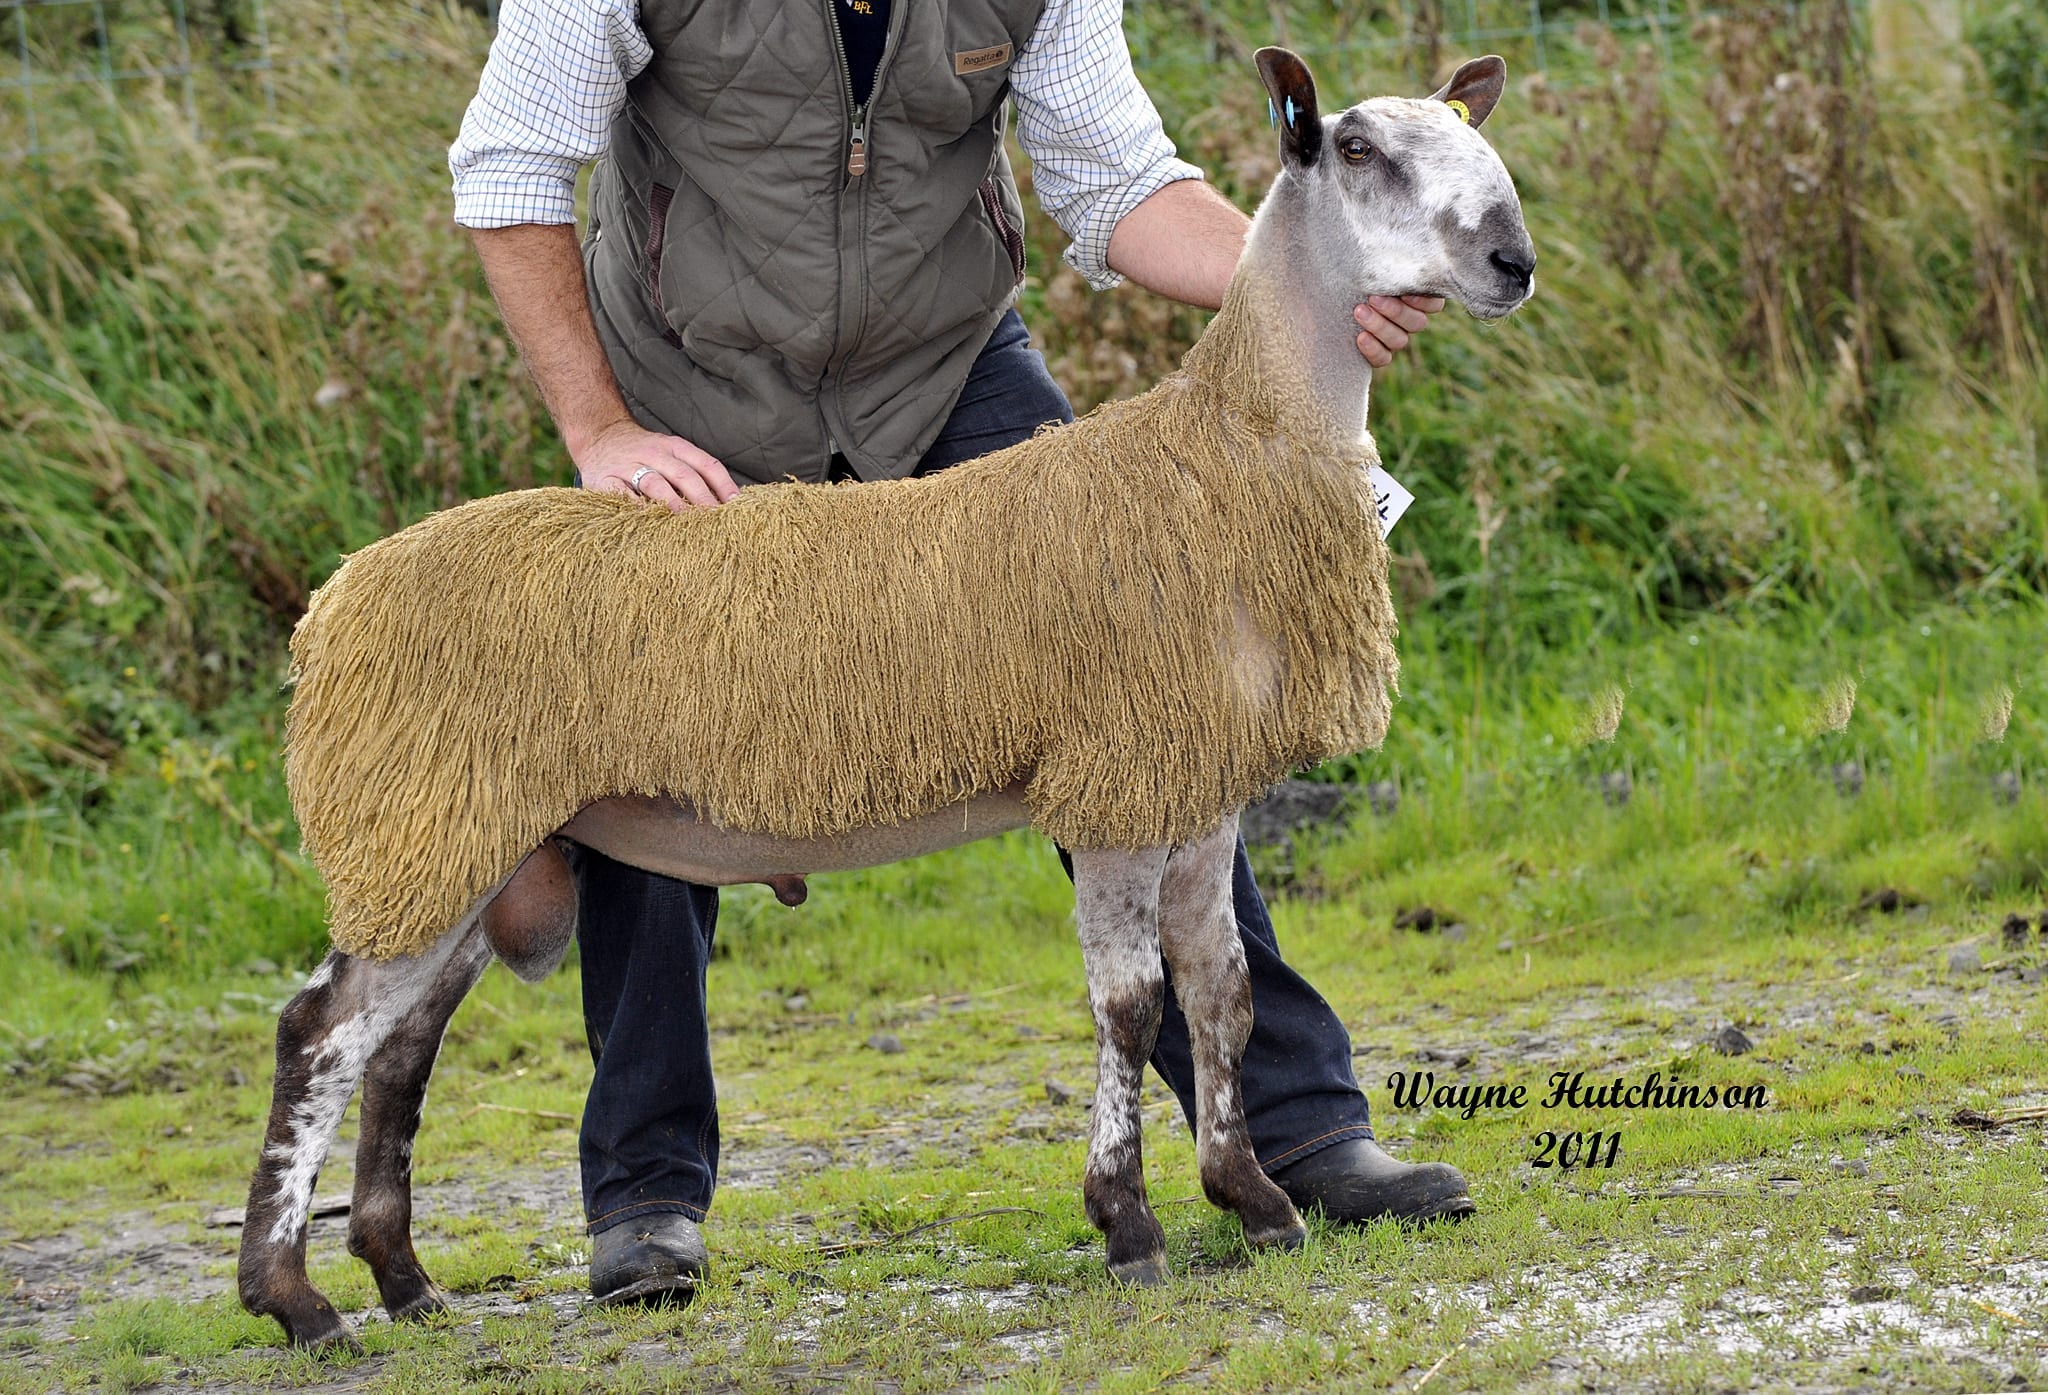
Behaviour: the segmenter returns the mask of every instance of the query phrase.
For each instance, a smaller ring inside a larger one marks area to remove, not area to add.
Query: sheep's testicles
[[[573,872],[563,850],[550,838],[528,855],[502,887],[477,912],[492,952],[525,982],[539,982],[558,968],[577,929],[578,901]]]

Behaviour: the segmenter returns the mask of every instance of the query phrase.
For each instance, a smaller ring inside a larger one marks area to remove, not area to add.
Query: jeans
[[[579,934],[586,1030],[596,1069],[581,1125],[580,1152],[586,1216],[592,1233],[649,1213],[674,1211],[702,1221],[711,1202],[720,1148],[706,1015],[705,980],[719,908],[716,889],[665,879],[581,849],[574,858],[579,900]],[[1352,1073],[1349,1036],[1322,997],[1283,961],[1241,840],[1235,852],[1233,896],[1251,981],[1255,1021],[1242,1066],[1244,1100],[1255,1155],[1271,1171],[1345,1139],[1372,1137],[1366,1101]],[[1072,421],[1072,411],[1014,310],[1002,320],[979,357],[943,431],[919,464],[922,475],[1022,440],[1047,421]],[[1173,997],[1169,974],[1168,999],[1152,1064],[1174,1091],[1192,1128],[1197,1105],[1187,1024]]]

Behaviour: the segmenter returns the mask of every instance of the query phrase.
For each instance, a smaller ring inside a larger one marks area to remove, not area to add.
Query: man
[[[1075,239],[1066,259],[1099,289],[1129,277],[1156,293],[1212,309],[1220,304],[1249,221],[1178,159],[1134,74],[1113,0],[510,0],[452,155],[457,221],[470,229],[506,322],[559,427],[583,485],[677,508],[721,504],[744,482],[896,477],[939,469],[1003,446],[1072,413],[1011,305],[1024,273],[1020,208],[1001,143],[1005,98],[1014,103],[1041,206]],[[580,1140],[594,1295],[613,1302],[685,1297],[708,1263],[697,1226],[711,1201],[719,1139],[703,994],[718,896],[584,852],[577,862],[586,1023],[596,1068]],[[1233,889],[1252,979],[1256,1024],[1243,1066],[1247,1117],[1260,1162],[1294,1199],[1343,1221],[1464,1215],[1472,1205],[1454,1168],[1398,1164],[1375,1146],[1342,1025],[1317,993],[1284,964],[1240,844]],[[1443,302],[1418,297],[1357,307],[1360,353],[1382,366]],[[1154,1063],[1195,1117],[1186,1022],[1169,1001]],[[573,180],[582,163],[600,157],[584,249],[574,235]]]

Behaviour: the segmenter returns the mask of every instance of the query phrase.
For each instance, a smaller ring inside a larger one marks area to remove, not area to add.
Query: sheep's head
[[[1313,79],[1299,57],[1283,48],[1263,48],[1255,56],[1282,131],[1283,180],[1296,180],[1305,198],[1309,235],[1330,247],[1343,247],[1342,262],[1356,267],[1355,295],[1431,294],[1457,300],[1478,318],[1497,319],[1517,308],[1533,294],[1535,258],[1512,179],[1489,143],[1477,132],[1505,88],[1505,63],[1495,55],[1464,63],[1443,89],[1427,98],[1373,98],[1328,117],[1319,116]]]

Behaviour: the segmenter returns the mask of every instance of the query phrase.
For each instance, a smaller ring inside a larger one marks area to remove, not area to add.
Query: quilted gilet
[[[1023,280],[1021,208],[1001,139],[1009,69],[1034,29],[1045,0],[894,0],[887,48],[866,110],[854,109],[832,8],[846,0],[643,0],[640,17],[655,58],[633,82],[592,187],[586,258],[597,330],[630,407],[644,425],[688,438],[723,461],[741,482],[824,478],[836,449],[864,479],[910,473],[945,422],[975,358]]]

